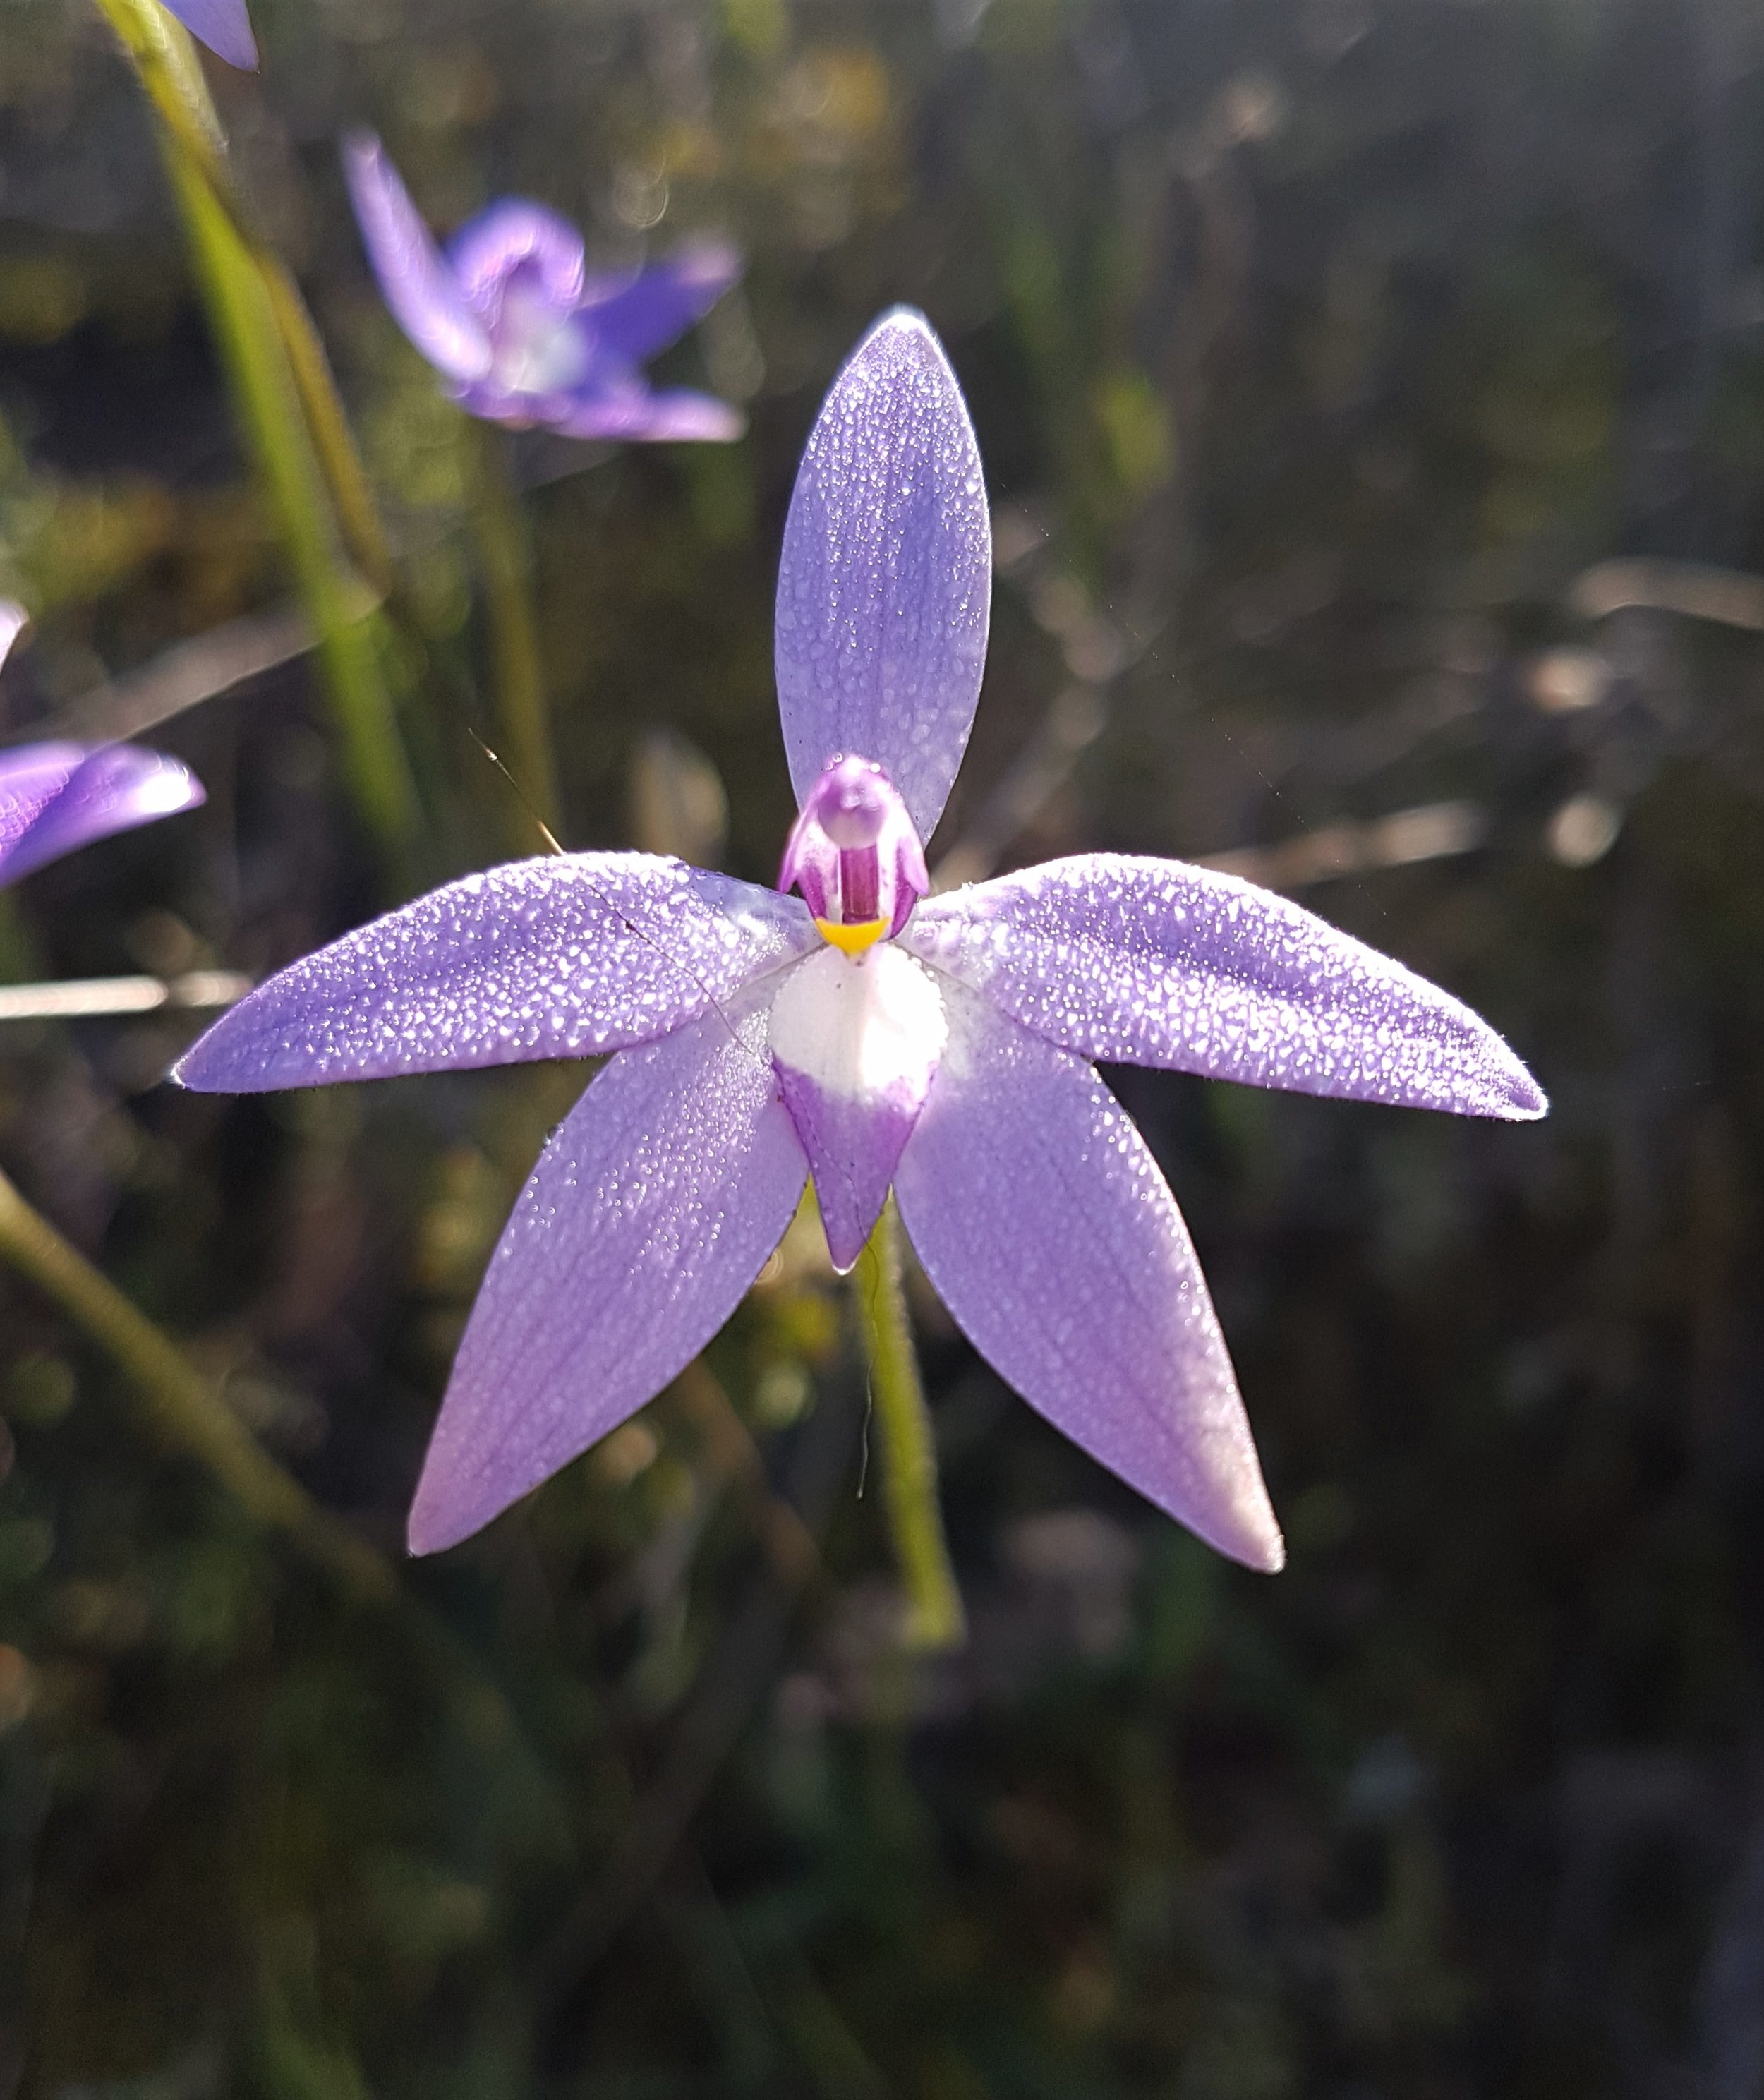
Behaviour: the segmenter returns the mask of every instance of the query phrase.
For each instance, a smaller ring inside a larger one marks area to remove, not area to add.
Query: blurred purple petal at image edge
[[[206,798],[201,783],[183,763],[162,754],[125,744],[96,747],[55,740],[0,750],[0,885],[9,883],[91,841],[199,805]],[[0,665],[27,622],[22,607],[0,599]]]
[[[456,1543],[615,1427],[674,1376],[721,1328],[774,1246],[812,1177],[836,1267],[853,1265],[893,1185],[908,1238],[959,1326],[1002,1378],[1074,1442],[1223,1553],[1272,1573],[1285,1554],[1223,1335],[1180,1210],[1149,1149],[1087,1061],[1097,1057],[1321,1095],[1519,1121],[1546,1113],[1544,1095],[1502,1037],[1453,996],[1281,896],[1220,873],[1146,857],[1087,854],[931,898],[924,852],[965,752],[986,655],[991,571],[989,513],[975,436],[953,370],[923,316],[897,309],[875,324],[841,369],[810,435],[787,519],[775,610],[781,722],[799,807],[777,891],[639,854],[583,854],[515,864],[456,882],[293,964],[234,1008],[191,1049],[174,1076],[196,1089],[236,1092],[613,1052],[546,1148],[492,1255],[446,1393],[410,1518],[413,1551]]]
[[[567,436],[642,441],[730,441],[744,430],[743,413],[713,396],[686,389],[653,392],[640,365],[694,326],[739,278],[740,257],[726,242],[690,242],[668,258],[622,275],[589,272],[580,233],[548,207],[522,199],[499,200],[459,230],[444,251],[433,238],[376,136],[358,132],[343,143],[342,161],[364,244],[388,307],[411,342],[446,381],[452,396],[473,415],[514,427],[543,427]]]
[[[254,71],[258,68],[259,55],[244,0],[165,0],[170,11],[201,42],[229,64],[241,70]]]

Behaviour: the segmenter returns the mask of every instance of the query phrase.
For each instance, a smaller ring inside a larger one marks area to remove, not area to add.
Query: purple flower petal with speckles
[[[608,351],[633,364],[666,348],[704,315],[738,280],[742,269],[739,253],[728,243],[697,240],[622,279],[606,276],[589,279],[583,296],[583,315]]]
[[[1285,1556],[1231,1366],[1192,1244],[1168,1188],[1136,1128],[1087,1064],[1030,1034],[971,995],[950,990],[950,1042],[895,1180],[905,1229],[939,1296],[978,1350],[1010,1384],[1074,1441],[1217,1549],[1258,1569],[1277,1570]]]
[[[200,41],[229,64],[243,70],[257,70],[258,64],[258,52],[243,0],[165,0],[169,11]]]
[[[460,228],[448,245],[447,262],[463,296],[474,310],[491,318],[505,280],[518,268],[531,270],[541,295],[560,309],[574,309],[584,297],[586,255],[579,230],[548,207],[525,199],[509,198],[492,204]]]
[[[981,464],[967,410],[940,343],[921,315],[902,308],[883,317],[864,338],[836,380],[809,439],[787,520],[777,598],[776,665],[783,733],[799,805],[834,758],[849,754],[879,762],[898,788],[921,840],[931,838],[966,747],[981,681],[990,614],[991,538]]]
[[[685,389],[650,392],[646,387],[625,396],[585,389],[548,423],[561,435],[576,438],[664,442],[705,441],[727,442],[741,437],[747,426],[743,412],[714,397]]]
[[[342,161],[364,244],[388,307],[414,346],[443,374],[461,384],[483,378],[490,370],[493,355],[489,334],[470,307],[377,138],[362,132],[345,141]]]
[[[411,1550],[436,1551],[466,1537],[620,1423],[676,1375],[725,1321],[783,1234],[805,1185],[805,1162],[764,1056],[759,1016],[730,1026],[715,1014],[652,1045],[620,1055],[598,1078],[547,1147],[496,1248],[466,1330],[410,1516]]]
[[[923,902],[902,936],[902,946],[969,986],[1047,1040],[1091,1057],[1157,1065],[1275,1088],[1513,1120],[1544,1114],[1547,1101],[1524,1065],[1491,1027],[1453,996],[1278,894],[1223,874],[1175,862],[1094,854],[1049,863]]]
[[[818,945],[809,915],[796,900],[677,862],[638,854],[590,854],[528,860],[470,876],[425,896],[288,967],[229,1012],[187,1052],[173,1076],[196,1090],[237,1092],[599,1052],[653,1039],[730,999],[751,982]]]
[[[184,765],[161,753],[125,744],[93,748],[53,741],[23,746],[0,753],[0,882],[11,883],[44,864],[95,840],[200,805],[205,799],[202,786]]]

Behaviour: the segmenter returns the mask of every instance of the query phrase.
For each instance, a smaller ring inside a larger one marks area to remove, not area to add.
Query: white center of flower
[[[855,959],[828,947],[810,956],[788,974],[774,999],[770,1017],[769,1046],[775,1058],[828,1093],[848,1100],[872,1099],[886,1092],[904,1091],[916,1101],[926,1092],[948,1033],[942,999],[932,973],[893,943],[884,942]]]
[[[570,313],[562,311],[540,289],[518,273],[505,285],[495,335],[492,382],[510,393],[545,394],[567,390],[584,377],[589,353],[581,329]]]

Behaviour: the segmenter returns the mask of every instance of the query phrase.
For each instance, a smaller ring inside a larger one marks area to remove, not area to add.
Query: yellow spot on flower
[[[871,920],[842,923],[817,917],[815,923],[824,940],[848,955],[858,955],[871,946],[883,936],[887,921],[880,917]]]

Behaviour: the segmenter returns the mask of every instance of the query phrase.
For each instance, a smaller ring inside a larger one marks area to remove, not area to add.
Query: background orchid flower
[[[437,247],[377,138],[361,133],[345,142],[343,163],[364,242],[389,307],[411,341],[448,383],[449,391],[471,414],[518,427],[541,426],[567,436],[590,439],[728,440],[741,435],[745,419],[726,403],[690,390],[651,390],[640,368],[640,361],[666,347],[709,310],[739,276],[739,257],[727,244],[707,241],[686,245],[666,261],[623,274],[589,273],[580,233],[543,205],[514,198],[496,202],[459,230],[444,253]]]
[[[258,51],[243,0],[165,0],[169,10],[196,38],[229,64],[243,70],[257,70],[259,62]]]
[[[960,1326],[1002,1375],[1075,1441],[1224,1552],[1271,1570],[1284,1554],[1219,1328],[1179,1211],[1148,1148],[1087,1061],[1100,1057],[1320,1093],[1520,1119],[1545,1112],[1541,1092],[1497,1035],[1449,995],[1272,893],[1182,864],[1110,854],[1082,855],[931,899],[921,842],[936,825],[966,745],[981,682],[989,615],[991,549],[980,458],[956,381],[923,318],[899,311],[879,321],[841,371],[810,437],[787,523],[777,606],[777,667],[784,737],[800,809],[777,893],[646,855],[592,853],[504,867],[444,888],[291,966],[222,1019],[177,1068],[186,1086],[231,1092],[614,1051],[544,1153],[493,1256],[459,1353],[411,1515],[411,1546],[421,1552],[461,1539],[614,1427],[678,1371],[725,1321],[780,1237],[811,1174],[836,1266],[854,1263],[892,1186],[919,1259]]]
[[[58,740],[21,745],[0,752],[0,885],[7,884],[91,841],[200,805],[205,798],[202,786],[184,765],[162,754],[125,744],[90,746]],[[21,607],[0,600],[0,665],[26,622]]]

